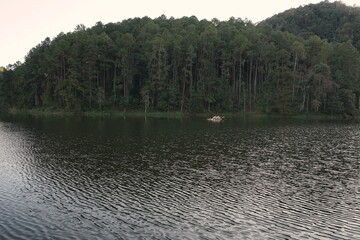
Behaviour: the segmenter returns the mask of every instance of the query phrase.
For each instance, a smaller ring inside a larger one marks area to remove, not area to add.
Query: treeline
[[[117,23],[110,23],[105,25],[100,22],[90,28],[80,25],[71,33],[62,33],[52,40],[47,38],[28,53],[24,63],[17,63],[8,66],[6,71],[0,77],[0,108],[33,108],[62,109],[70,111],[84,111],[109,109],[113,110],[176,111],[196,112],[213,111],[260,111],[284,114],[295,114],[301,112],[352,113],[359,107],[360,85],[360,54],[350,41],[340,43],[334,42],[330,43],[314,35],[305,38],[288,33],[256,26],[250,22],[232,18],[227,21],[211,20],[199,20],[195,17],[186,17],[179,19],[161,17],[154,19],[145,17],[130,19]]]

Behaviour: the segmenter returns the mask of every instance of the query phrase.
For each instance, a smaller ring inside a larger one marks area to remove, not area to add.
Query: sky
[[[151,18],[156,18],[163,14],[168,17],[180,18],[184,16],[196,16],[199,20],[204,19],[210,20],[214,18],[221,20],[227,20],[232,17],[244,19],[246,18],[255,23],[291,8],[296,8],[302,5],[321,2],[321,0],[217,0],[125,0],[23,0],[0,0],[0,66],[6,66],[14,63],[18,61],[23,62],[26,54],[34,47],[47,37],[54,38],[61,32],[67,33],[73,31],[78,24],[83,24],[87,27],[92,27],[96,22],[100,21],[105,24],[109,22],[119,22],[125,19],[147,16]],[[360,0],[342,0],[342,2],[350,6],[360,6]]]

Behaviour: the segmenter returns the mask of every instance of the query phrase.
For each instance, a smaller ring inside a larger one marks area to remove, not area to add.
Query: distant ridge
[[[287,31],[300,36],[307,38],[312,35],[317,35],[323,39],[326,39],[330,42],[345,42],[350,40],[355,47],[360,51],[360,7],[348,6],[340,1],[337,1],[332,3],[328,1],[324,1],[317,4],[311,4],[294,9],[291,9],[275,15],[259,23],[258,26],[268,26],[276,30],[283,31]]]

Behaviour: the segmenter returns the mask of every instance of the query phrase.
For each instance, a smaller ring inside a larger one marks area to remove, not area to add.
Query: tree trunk
[[[126,74],[124,74],[123,79],[123,97],[126,98]]]
[[[246,110],[246,90],[245,89],[246,87],[244,83],[243,88],[243,107],[244,113]]]
[[[256,95],[257,91],[256,87],[257,89],[257,75],[258,67],[258,63],[256,60],[255,69],[254,84],[254,95],[253,97],[255,102],[256,99]]]
[[[182,92],[181,107],[181,112],[183,112],[184,103],[185,95],[185,79],[183,82],[182,88]]]
[[[236,99],[236,90],[237,92],[236,83],[236,76],[235,72],[236,70],[236,64],[235,59],[233,59],[232,70],[233,75],[232,78],[233,85],[232,87],[233,99]]]
[[[294,62],[293,75],[294,73],[292,84],[292,101],[294,101],[295,89],[295,76],[296,78],[295,74],[297,66],[297,61],[298,57],[296,53]]]
[[[113,96],[114,94],[113,104],[116,105],[116,86],[117,70],[117,58],[115,62],[114,73],[113,88]]]
[[[252,92],[251,94],[252,88],[251,84],[252,80],[252,64],[253,66],[252,59],[249,64],[250,65],[249,70],[248,85],[248,90],[249,98],[248,96],[249,104],[249,111],[251,111],[251,104]]]
[[[242,59],[240,56],[239,63],[239,72],[238,87],[238,100],[239,106],[240,108],[241,97],[241,93],[242,77]]]
[[[300,111],[304,111],[305,109],[306,94],[306,91],[304,86],[303,93],[303,98],[301,106]]]

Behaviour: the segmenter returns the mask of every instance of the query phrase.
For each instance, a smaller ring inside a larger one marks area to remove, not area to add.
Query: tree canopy
[[[337,39],[335,33],[331,35],[304,35],[300,27],[296,27],[295,32],[282,31],[298,22],[296,10],[289,10],[286,15],[293,14],[295,23],[281,24],[277,22],[287,21],[285,15],[279,20],[270,19],[256,26],[247,20],[231,18],[227,21],[211,20],[198,20],[195,16],[177,19],[161,16],[153,20],[147,17],[128,19],[121,22],[104,24],[98,21],[91,29],[79,24],[71,33],[61,33],[53,39],[47,38],[28,52],[24,63],[16,63],[8,66],[0,76],[0,107],[62,109],[72,111],[83,111],[109,109],[125,110],[202,112],[207,111],[262,111],[270,113],[293,114],[301,112],[352,113],[359,107],[360,85],[360,54],[354,43],[353,38]],[[317,5],[310,5],[299,9],[299,14],[303,14],[304,9],[318,8],[324,6],[347,9],[351,12],[357,12],[358,8],[346,7],[339,3],[332,4],[325,1]],[[328,24],[331,33],[334,26],[333,22],[324,18],[325,23],[318,23],[322,26]],[[313,25],[307,22],[308,29],[314,29]],[[357,24],[355,19],[348,24]]]
[[[356,48],[360,51],[360,33],[358,30],[360,27],[360,7],[349,7],[340,1],[330,2],[327,0],[316,4],[310,4],[295,9],[291,9],[267,19],[260,23],[259,26],[269,26],[276,30],[283,31],[287,31],[300,36],[307,38],[312,35],[316,35],[331,42],[338,42],[351,41]]]

